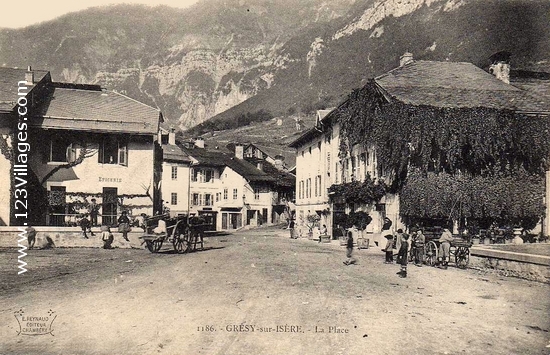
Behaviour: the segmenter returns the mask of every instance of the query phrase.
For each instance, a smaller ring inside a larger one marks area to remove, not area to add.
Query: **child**
[[[26,228],[27,233],[28,245],[28,250],[33,249],[36,239],[36,229],[31,226],[30,226]]]
[[[80,221],[79,223],[83,233],[83,237],[88,240],[87,231],[89,231],[93,237],[94,235],[94,234],[91,230],[91,223],[87,216],[85,215]]]
[[[355,263],[356,261],[352,256],[354,240],[353,239],[353,235],[351,230],[348,230],[347,235],[347,239],[346,248],[347,250],[346,255],[348,259],[342,263],[346,265],[350,265]]]
[[[389,234],[384,237],[388,240],[387,241],[385,249],[382,249],[382,251],[385,251],[385,263],[388,264],[392,264],[393,262],[393,235]]]
[[[105,249],[113,249],[112,244],[114,240],[113,234],[110,231],[109,227],[107,226],[102,226],[102,234],[101,238],[104,244],[103,247]]]
[[[397,262],[401,265],[401,270],[397,274],[402,278],[407,278],[407,262],[409,249],[409,245],[408,238],[409,240],[409,235],[405,233],[400,229],[398,231],[397,241],[401,240],[400,245],[398,252]]]

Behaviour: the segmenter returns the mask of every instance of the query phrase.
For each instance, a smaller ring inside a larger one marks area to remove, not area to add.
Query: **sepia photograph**
[[[0,18],[0,355],[550,355],[550,0],[145,0],[37,1],[3,3]]]

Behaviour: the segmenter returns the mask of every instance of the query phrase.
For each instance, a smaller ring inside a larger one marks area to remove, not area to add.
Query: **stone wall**
[[[88,232],[88,239],[84,238],[80,227],[35,227],[37,233],[35,245],[35,249],[39,249],[46,244],[46,237],[50,237],[53,241],[56,247],[68,247],[66,248],[77,247],[101,248],[103,245],[99,228],[93,228],[95,236],[91,236]],[[116,228],[111,229],[114,238],[113,247],[118,248],[144,248],[139,238],[144,232],[140,229],[135,229],[128,234],[130,242],[125,241],[122,237],[122,234],[117,232]],[[0,248],[17,248],[18,234],[20,233],[17,227],[0,227]],[[22,245],[27,246],[26,236]]]

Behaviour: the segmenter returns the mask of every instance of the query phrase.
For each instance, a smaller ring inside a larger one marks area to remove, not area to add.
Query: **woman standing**
[[[130,229],[129,224],[130,226],[130,221],[128,217],[127,216],[127,212],[123,211],[118,219],[119,226],[118,227],[119,232],[121,232],[123,237],[126,241],[129,241],[128,237],[128,233]]]

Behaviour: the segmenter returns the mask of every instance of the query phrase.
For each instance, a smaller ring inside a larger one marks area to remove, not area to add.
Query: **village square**
[[[179,28],[168,8],[112,7],[122,26],[110,38],[103,27],[96,31],[116,54],[96,42],[67,68],[50,61],[0,67],[0,354],[445,354],[550,354],[550,74],[534,43],[544,49],[543,22],[520,26],[510,15],[535,16],[532,8],[548,8],[541,2],[502,5],[495,13],[508,21],[494,21],[472,35],[483,45],[453,38],[453,13],[465,18],[480,5],[476,1],[410,1],[406,6],[393,0],[381,1],[383,9],[366,2],[352,5],[343,0],[330,11],[315,12],[316,20],[283,34],[284,24],[265,20],[263,6],[231,5],[231,16],[258,16],[241,29],[214,24],[206,35],[188,35],[195,25],[192,18]],[[450,38],[415,46],[408,33],[426,23]],[[145,11],[137,18],[163,29],[161,36],[122,22],[133,11]],[[204,0],[183,15],[214,21]],[[85,74],[84,62],[98,53],[113,60]],[[65,51],[79,35],[73,30],[52,53]],[[142,59],[131,59],[134,48],[154,48]],[[86,12],[102,25],[105,7]],[[528,33],[534,52],[518,50]],[[118,44],[136,35],[142,36],[124,50]],[[290,11],[279,19],[299,23],[295,14]],[[519,27],[512,39],[499,28]],[[0,44],[12,53],[16,45],[6,40]],[[260,36],[261,47],[254,47],[252,35]],[[490,46],[479,38],[485,31]],[[323,39],[316,31],[334,34]]]

